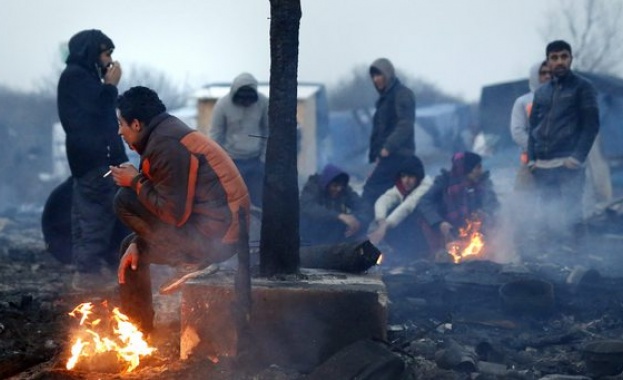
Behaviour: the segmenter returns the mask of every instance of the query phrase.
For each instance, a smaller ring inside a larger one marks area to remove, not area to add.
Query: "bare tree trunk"
[[[300,261],[299,252],[299,211],[296,130],[298,44],[299,25],[301,16],[300,0],[270,0],[271,6],[270,44],[271,52],[269,113],[270,136],[268,142],[266,156],[266,166],[263,196],[263,210],[260,249],[260,271],[262,276],[272,276],[278,274],[298,274]]]

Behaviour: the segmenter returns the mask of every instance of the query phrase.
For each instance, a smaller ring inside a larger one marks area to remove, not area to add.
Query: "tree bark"
[[[277,274],[296,274],[299,270],[299,215],[296,129],[298,46],[299,25],[301,16],[300,0],[270,0],[271,10],[270,42],[271,52],[269,115],[270,134],[267,145],[263,200],[263,211],[260,248],[260,272],[262,276],[273,276]]]

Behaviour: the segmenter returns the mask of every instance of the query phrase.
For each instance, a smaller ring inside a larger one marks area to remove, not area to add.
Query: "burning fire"
[[[94,305],[88,301],[77,306],[69,315],[79,320],[79,330],[71,349],[71,356],[66,365],[67,370],[71,370],[82,360],[88,360],[103,354],[115,353],[117,361],[127,366],[124,372],[131,372],[139,365],[140,357],[147,356],[154,352],[155,348],[149,346],[136,326],[130,322],[128,317],[120,312],[117,306],[110,312],[106,302],[101,303],[108,317],[105,322],[100,318],[95,318]]]
[[[484,253],[485,243],[484,236],[480,231],[483,222],[475,216],[471,220],[467,220],[467,226],[459,229],[459,234],[458,239],[447,244],[447,251],[452,257],[455,264],[460,262],[466,258],[471,257],[477,257]]]

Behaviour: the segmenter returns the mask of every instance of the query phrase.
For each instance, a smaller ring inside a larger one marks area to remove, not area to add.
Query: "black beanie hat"
[[[477,154],[472,152],[467,151],[465,152],[464,153],[464,162],[465,174],[469,174],[476,166],[482,162],[482,160],[481,156]]]
[[[408,156],[403,159],[400,166],[399,175],[412,175],[418,178],[418,180],[422,180],[425,175],[425,170],[422,161],[416,156]]]
[[[456,176],[461,176],[469,174],[482,160],[481,156],[472,152],[466,151],[464,152],[459,152],[454,154],[452,158],[452,173]]]

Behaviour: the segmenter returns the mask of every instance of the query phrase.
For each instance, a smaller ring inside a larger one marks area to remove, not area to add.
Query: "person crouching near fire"
[[[153,329],[154,310],[152,303],[150,264],[168,265],[176,268],[176,276],[160,287],[160,293],[167,294],[177,290],[183,282],[199,274],[212,272],[218,269],[217,263],[228,259],[235,254],[241,234],[239,228],[240,216],[248,222],[250,202],[246,185],[231,158],[218,144],[206,136],[190,128],[177,118],[167,113],[165,106],[154,91],[137,85],[119,96],[117,109],[120,134],[127,144],[140,155],[140,169],[128,164],[110,168],[115,182],[121,187],[116,196],[114,205],[117,216],[133,231],[121,245],[121,260],[118,268],[121,308],[146,334]]]
[[[302,190],[299,201],[300,207],[300,232],[302,245],[332,245],[342,243],[359,241],[364,237],[367,226],[366,221],[366,209],[361,197],[355,192],[349,184],[350,176],[340,168],[332,164],[326,164],[321,173],[310,175]]]
[[[422,219],[419,213],[414,212],[422,197],[431,187],[433,182],[430,177],[425,176],[425,171],[422,161],[416,156],[407,156],[403,160],[394,186],[388,190],[376,200],[374,207],[375,219],[371,226],[368,236],[369,240],[376,245],[384,241],[392,252],[385,252],[384,262],[396,263],[403,261],[427,256],[429,249],[422,230]]]
[[[465,229],[471,222],[480,227],[480,232],[484,234],[494,226],[494,218],[499,207],[499,203],[489,176],[489,172],[483,171],[481,156],[472,152],[466,151],[455,153],[452,158],[452,166],[450,171],[443,169],[440,174],[436,177],[432,186],[422,198],[418,206],[419,211],[429,227],[427,237],[432,255],[437,255],[446,252],[446,244],[458,238],[461,229]]]

